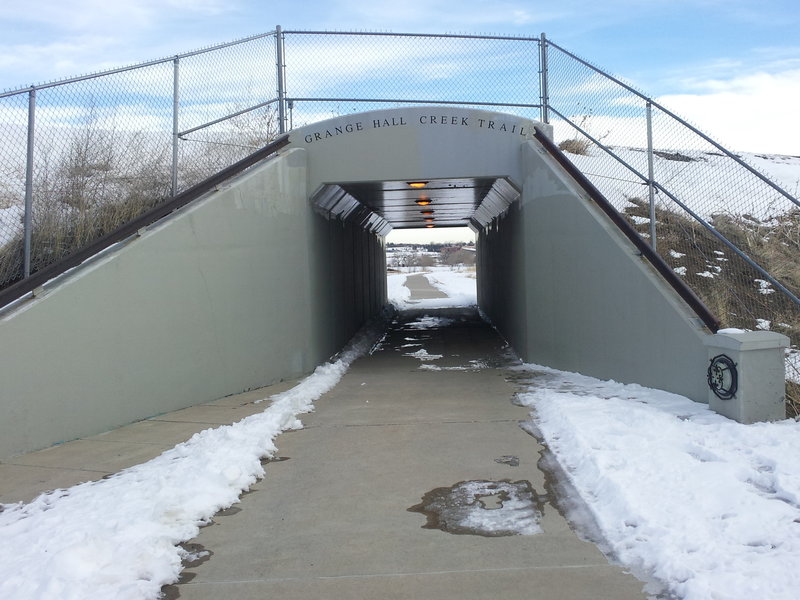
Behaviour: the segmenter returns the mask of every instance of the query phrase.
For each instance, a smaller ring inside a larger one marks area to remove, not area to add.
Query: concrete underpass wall
[[[326,221],[313,212],[307,198],[307,172],[305,150],[295,149],[254,169],[165,220],[46,286],[45,294],[5,310],[0,317],[0,408],[0,459],[75,438],[101,432],[120,425],[304,374],[341,348],[363,321],[382,307],[386,298],[383,241],[350,225]]]
[[[380,312],[387,302],[385,239],[352,224],[337,220],[327,221],[315,215],[311,270],[313,274],[311,292],[314,302],[314,315],[313,346],[322,348],[324,356],[329,356],[339,350],[365,322]]]
[[[562,171],[536,142],[527,142],[522,149],[522,163],[526,174],[521,200],[491,226],[480,233],[478,241],[478,277],[479,305],[525,361],[589,375],[668,390],[705,403],[708,395],[706,383],[707,351],[702,343],[709,335],[681,300],[640,256],[632,245]]]

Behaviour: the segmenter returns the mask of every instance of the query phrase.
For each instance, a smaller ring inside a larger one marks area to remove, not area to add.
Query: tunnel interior
[[[468,227],[477,232],[506,210],[520,195],[520,189],[506,177],[472,177],[384,181],[348,182],[323,185],[312,198],[315,208],[326,217],[352,221],[382,236],[394,229]]]
[[[640,383],[702,400],[706,397],[703,338],[711,333],[607,217],[591,203],[582,185],[571,178],[536,138],[537,134],[552,137],[551,127],[509,114],[449,107],[434,120],[431,107],[410,107],[343,116],[303,128],[292,137],[292,145],[306,152],[309,196],[314,211],[328,222],[352,225],[382,240],[392,229],[468,227],[476,234],[478,303],[481,310],[523,360],[619,381]]]

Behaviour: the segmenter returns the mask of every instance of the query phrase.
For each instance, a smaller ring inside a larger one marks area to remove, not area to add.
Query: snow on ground
[[[530,386],[517,399],[534,410],[526,427],[535,431],[547,445],[590,517],[577,525],[599,530],[609,555],[641,576],[661,582],[673,596],[685,600],[794,600],[800,585],[800,423],[792,421],[746,425],[735,423],[686,398],[636,385],[622,385],[533,365],[515,367],[531,374]],[[281,431],[303,427],[296,415],[313,410],[313,402],[337,383],[353,360],[372,348],[378,332],[363,332],[337,361],[324,365],[294,389],[274,396],[263,412],[228,426],[205,430],[151,461],[123,471],[110,478],[48,493],[27,504],[2,505],[0,520],[0,597],[18,600],[52,598],[156,599],[162,586],[177,580],[185,552],[177,545],[192,538],[217,511],[231,505],[264,473],[260,459],[277,451],[272,441]],[[468,274],[432,269],[425,277],[454,298],[475,298],[465,292]],[[420,305],[405,304],[401,274],[388,277],[394,303],[416,308]],[[438,317],[421,317],[419,328],[442,324]]]
[[[369,350],[381,332],[374,328],[360,333],[336,361],[321,366],[297,386],[273,397],[264,411],[229,426],[207,429],[149,462],[124,470],[109,478],[43,494],[30,503],[0,505],[0,598],[18,600],[84,600],[91,598],[126,600],[158,599],[162,586],[178,580],[182,558],[186,553],[176,545],[196,536],[200,527],[218,511],[234,504],[242,493],[265,474],[260,459],[271,456],[276,450],[272,440],[283,431],[303,427],[296,415],[314,410],[312,402],[336,384],[354,360]]]
[[[695,212],[707,218],[716,213],[749,214],[759,219],[765,220],[796,207],[791,202],[776,194],[771,204],[754,205],[750,196],[738,187],[732,186],[730,176],[731,160],[718,153],[686,150],[675,155],[692,159],[688,161],[670,159],[663,155],[654,156],[656,179],[663,183]],[[568,154],[569,159],[585,173],[602,175],[592,180],[616,207],[620,199],[631,192],[631,183],[635,178],[625,167],[602,151],[593,147],[588,155]],[[800,189],[800,157],[750,154],[744,153],[741,158],[773,179],[789,193],[797,194]],[[614,152],[642,173],[647,173],[647,153],[642,149],[614,147]],[[665,200],[667,206],[680,211],[671,201]],[[646,189],[639,196],[646,199]]]
[[[708,406],[671,393],[587,377],[535,365],[523,365],[515,368],[531,374],[530,385],[516,399],[533,410],[526,428],[534,431],[550,451],[575,498],[566,503],[571,517],[589,537],[600,536],[600,545],[612,558],[653,584],[650,591],[685,600],[795,600],[800,585],[800,422],[788,421],[742,425],[708,410]],[[442,290],[448,292],[448,279],[435,271],[428,279],[438,278]],[[430,370],[442,369],[431,363],[421,365]]]
[[[743,426],[683,397],[634,385],[622,385],[533,365],[518,368],[530,371],[533,378],[527,392],[519,396],[521,403],[534,409],[529,426],[541,437],[591,514],[613,557],[639,575],[649,576],[664,584],[673,596],[686,600],[796,600],[800,584],[800,423],[791,420]]]
[[[475,271],[453,270],[449,267],[428,267],[421,271],[411,273],[407,272],[389,273],[387,277],[387,291],[389,300],[399,311],[411,308],[446,308],[462,306],[472,306],[477,304]],[[442,298],[419,300],[410,300],[410,291],[404,284],[406,277],[410,274],[422,274],[437,289],[447,294],[448,298]]]

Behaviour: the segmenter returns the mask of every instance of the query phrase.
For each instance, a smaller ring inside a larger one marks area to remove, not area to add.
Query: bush
[[[577,137],[561,141],[558,146],[562,151],[578,155],[588,155],[588,151],[591,144],[587,138],[577,138]]]

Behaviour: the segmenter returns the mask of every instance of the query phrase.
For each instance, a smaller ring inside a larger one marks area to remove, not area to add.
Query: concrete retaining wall
[[[311,210],[307,197],[306,152],[297,148],[254,169],[146,231],[46,286],[45,294],[4,311],[0,319],[0,409],[0,459],[253,388],[306,373],[340,349],[364,320],[382,307],[386,298],[383,241],[350,225],[325,221]]]
[[[675,293],[637,253],[636,249],[613,225],[604,214],[591,203],[536,142],[527,142],[521,149],[525,178],[522,197],[496,224],[480,233],[478,242],[479,262],[478,282],[480,306],[524,360],[584,374],[671,391],[702,402],[707,402],[706,369],[708,365],[704,340],[710,335]]]

